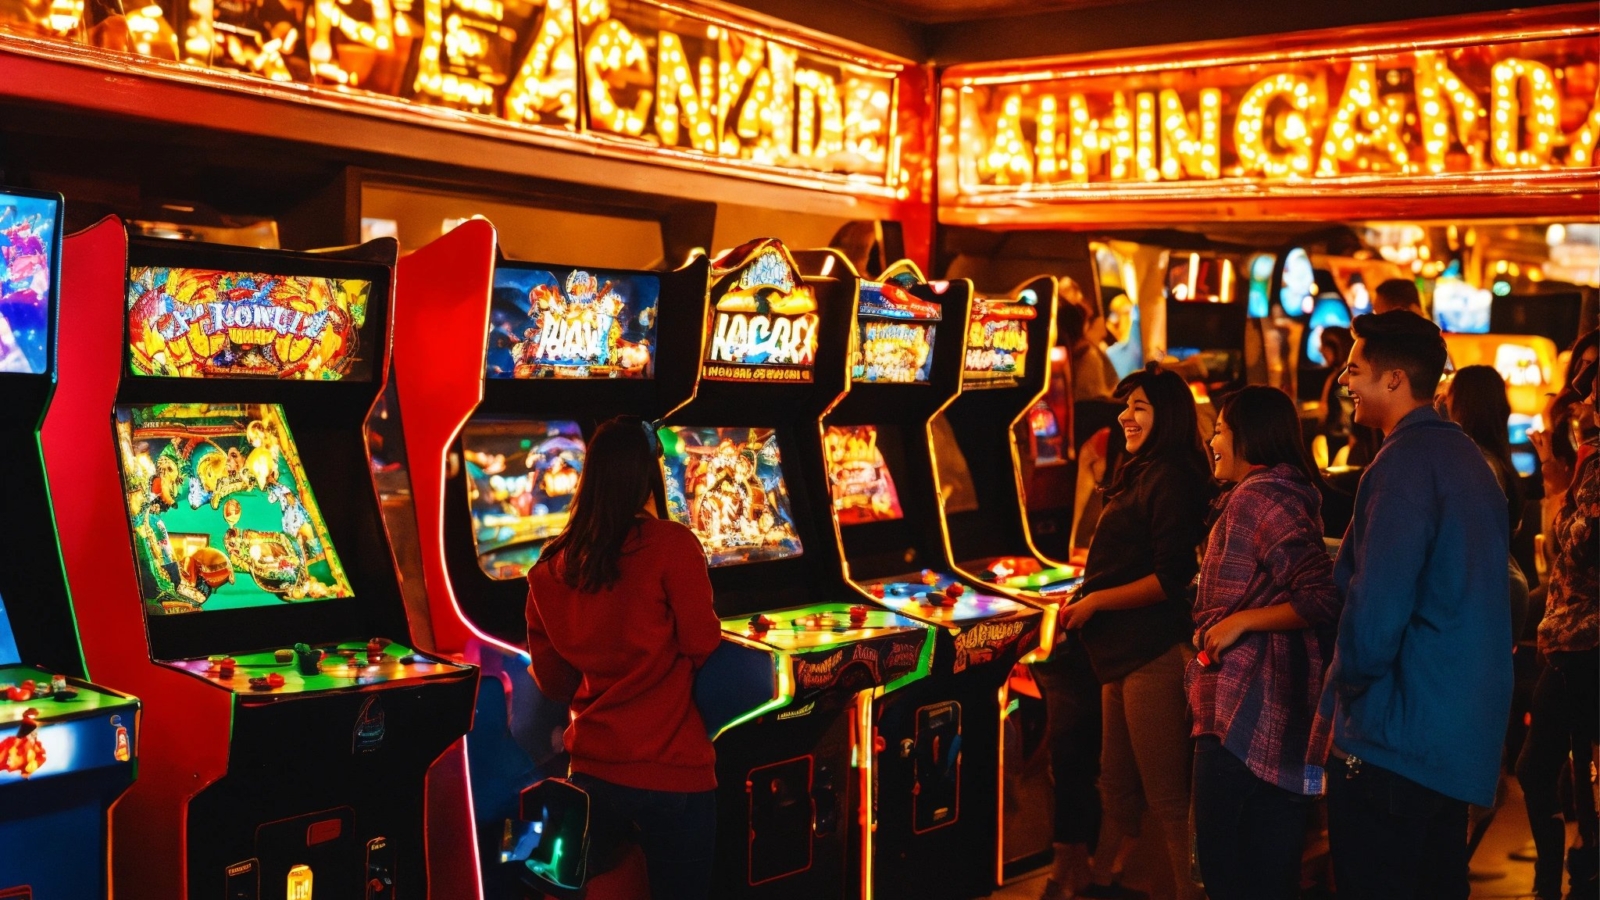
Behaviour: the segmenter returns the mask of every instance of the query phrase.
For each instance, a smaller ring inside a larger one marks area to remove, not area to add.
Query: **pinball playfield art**
[[[150,616],[243,608],[352,596],[352,589],[333,546],[281,408],[277,405],[189,403],[118,407],[116,427],[122,473],[143,598]]]

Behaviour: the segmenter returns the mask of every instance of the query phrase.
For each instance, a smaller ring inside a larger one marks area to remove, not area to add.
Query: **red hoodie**
[[[715,755],[692,695],[694,673],[719,644],[721,627],[712,607],[712,590],[701,545],[688,527],[647,517],[624,545],[619,582],[595,594],[569,587],[552,572],[560,560],[542,561],[529,574],[530,590],[526,613],[532,673],[541,691],[552,699],[571,703],[571,722],[564,735],[573,770],[624,786],[657,791],[696,792],[715,789]]]

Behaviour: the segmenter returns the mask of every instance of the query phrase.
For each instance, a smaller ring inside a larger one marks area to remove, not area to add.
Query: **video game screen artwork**
[[[940,319],[940,307],[911,295],[903,286],[892,280],[880,284],[862,282],[857,318],[857,328],[852,349],[852,379],[858,382],[876,382],[926,384],[930,375],[936,324]]]
[[[1002,300],[974,299],[968,329],[968,340],[962,382],[967,386],[992,387],[1015,385],[1025,373],[1028,348],[1028,322],[1036,317],[1037,311],[1033,305]]]
[[[810,284],[805,283],[788,251],[777,241],[769,239],[747,243],[724,254],[713,263],[714,281],[702,378],[725,381],[810,382],[815,363],[818,321],[816,293]]]
[[[660,430],[667,507],[670,518],[691,528],[698,536],[712,567],[796,557],[804,551],[793,520],[781,466],[780,448],[773,428],[691,427],[674,426]]]
[[[873,425],[829,426],[825,434],[826,461],[832,499],[840,526],[901,519],[903,514],[890,470],[878,445],[879,429]]]
[[[54,253],[59,205],[57,200],[22,196],[0,192],[0,372],[35,374],[45,372],[48,366],[49,300],[54,272]]]
[[[565,529],[585,459],[585,443],[576,421],[521,421],[471,421],[462,432],[462,453],[476,550],[480,567],[490,577],[501,580],[521,579],[534,566],[545,543]]]
[[[373,361],[363,352],[362,337],[373,286],[368,280],[151,266],[130,267],[127,280],[128,333],[131,369],[134,375],[191,378],[227,378],[248,377],[313,380],[370,379]]]
[[[348,597],[353,593],[312,491],[281,406],[273,404],[217,404],[185,403],[117,407],[116,424],[120,463],[143,597],[149,616],[244,608]]]
[[[486,373],[489,378],[564,378],[597,379],[653,377],[656,342],[656,322],[661,283],[658,277],[642,274],[562,268],[538,268],[501,265],[495,272]]]

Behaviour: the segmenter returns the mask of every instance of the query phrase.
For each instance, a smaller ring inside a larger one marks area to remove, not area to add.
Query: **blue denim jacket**
[[[1512,690],[1512,635],[1507,560],[1509,539],[1504,495],[1478,448],[1456,424],[1441,419],[1431,407],[1422,407],[1403,418],[1364,473],[1357,492],[1354,517],[1336,560],[1335,581],[1346,600],[1322,706],[1333,718],[1333,742],[1339,749],[1453,798],[1492,806]]]

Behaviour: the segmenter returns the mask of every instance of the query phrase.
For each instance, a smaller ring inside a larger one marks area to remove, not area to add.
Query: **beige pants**
[[[1141,820],[1147,808],[1154,812],[1165,838],[1178,900],[1194,900],[1204,896],[1191,878],[1190,780],[1193,754],[1190,733],[1190,718],[1184,686],[1184,670],[1193,652],[1185,645],[1176,645],[1161,656],[1120,680],[1102,686],[1103,733],[1100,786],[1104,817],[1096,855],[1116,852],[1123,838],[1139,836]]]

